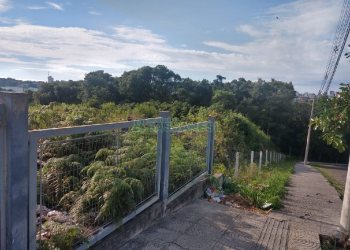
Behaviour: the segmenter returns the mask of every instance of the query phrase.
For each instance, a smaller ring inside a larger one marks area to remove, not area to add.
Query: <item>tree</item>
[[[120,86],[120,90],[123,97],[126,101],[133,102],[143,102],[151,100],[151,87],[152,75],[153,71],[151,67],[146,66],[136,70],[131,71],[122,73],[124,74],[119,78]]]
[[[153,100],[157,100],[162,102],[166,102],[170,101],[172,92],[173,92],[177,84],[181,81],[181,77],[177,74],[167,68],[166,66],[162,65],[158,65],[152,69],[152,73],[150,85],[151,89],[151,97]]]
[[[85,102],[91,102],[91,101],[100,103],[107,102],[119,102],[119,94],[118,83],[115,78],[114,78],[109,74],[101,70],[97,71],[91,72],[85,76],[83,84],[82,99]]]
[[[350,116],[350,84],[341,84],[340,92],[335,98],[329,98],[323,97],[321,101],[323,108],[320,114],[312,120],[313,128],[321,131],[323,140],[329,145],[335,148],[340,152],[344,152],[346,148],[349,148],[350,142],[350,126],[349,122]],[[344,193],[343,204],[341,214],[340,223],[341,227],[347,232],[350,232],[350,160],[348,164],[347,178]]]

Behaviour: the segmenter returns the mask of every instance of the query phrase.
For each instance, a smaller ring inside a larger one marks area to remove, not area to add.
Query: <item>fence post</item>
[[[168,196],[169,182],[169,171],[170,149],[170,112],[166,111],[161,111],[160,116],[162,120],[161,126],[158,132],[158,137],[160,144],[158,155],[160,168],[160,200],[162,201],[162,205],[163,215],[165,214]]]
[[[6,150],[5,152],[6,146],[6,111],[5,106],[4,104],[0,104],[0,249],[6,249],[6,217],[5,213],[6,209],[5,203],[6,204],[5,192],[6,188],[6,171],[5,158]]]
[[[240,153],[238,152],[236,152],[235,167],[234,176],[237,177],[238,175],[238,173],[239,169],[238,171],[239,167],[239,159]]]
[[[266,150],[265,155],[266,153],[265,162],[265,166],[269,165],[268,164],[268,150]]]
[[[251,151],[250,160],[250,161],[251,166],[254,162],[254,151]]]
[[[213,166],[214,150],[215,126],[215,120],[213,117],[209,117],[208,124],[208,131],[207,150],[207,158],[206,160],[208,173],[211,174],[212,174]]]
[[[29,213],[28,209],[29,205],[29,171],[28,148],[28,103],[26,94],[20,93],[16,93],[0,92],[0,103],[2,107],[2,114],[6,109],[6,116],[2,118],[1,127],[0,147],[2,152],[0,154],[2,156],[1,171],[2,184],[1,192],[1,249],[28,249],[28,219]],[[3,224],[6,228],[6,241],[3,243]],[[5,200],[5,204],[2,203]],[[3,120],[5,117],[6,121]]]
[[[261,150],[259,153],[259,172],[261,171],[262,163],[262,159],[263,153]]]

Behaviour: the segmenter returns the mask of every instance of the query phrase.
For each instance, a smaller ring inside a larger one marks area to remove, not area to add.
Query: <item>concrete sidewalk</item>
[[[284,202],[284,209],[273,212],[268,216],[260,215],[252,212],[202,200],[198,200],[167,217],[159,220],[152,226],[124,245],[120,249],[251,249],[320,249],[319,234],[331,234],[335,233],[339,220],[341,206],[341,202],[334,188],[330,186],[320,173],[308,166],[297,164],[295,168],[295,172],[292,176]]]
[[[290,230],[288,244],[288,249],[320,249],[319,238],[319,234],[326,234],[330,235],[335,234],[339,222],[342,203],[336,191],[318,171],[309,166],[305,166],[302,164],[296,164],[294,173],[287,188],[288,192],[283,202],[284,207],[280,210],[273,212],[270,216],[274,218],[283,219],[288,219],[290,223]]]
[[[128,242],[121,248],[126,250],[133,249],[205,249],[258,249],[261,229],[263,228],[268,217],[258,215],[254,213],[211,202],[201,199],[181,209],[170,216],[162,219],[157,223],[140,234],[135,238]]]

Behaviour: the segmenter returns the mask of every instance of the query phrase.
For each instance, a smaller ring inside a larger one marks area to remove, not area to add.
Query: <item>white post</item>
[[[237,177],[238,175],[238,173],[239,169],[238,171],[239,167],[239,152],[236,152],[235,167],[234,176]]]
[[[259,153],[259,173],[261,171],[262,163],[262,157],[263,153],[261,150]]]
[[[268,150],[266,150],[265,155],[266,153],[265,158],[265,166],[269,165],[268,164]]]
[[[250,161],[251,166],[254,162],[254,151],[251,151],[250,160]]]
[[[343,201],[342,206],[340,221],[341,228],[347,233],[349,233],[350,231],[350,155],[349,157],[348,168],[346,182],[344,193]]]

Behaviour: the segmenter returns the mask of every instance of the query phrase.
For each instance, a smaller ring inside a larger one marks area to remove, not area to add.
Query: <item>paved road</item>
[[[284,208],[274,212],[270,215],[277,218],[284,218],[290,220],[290,229],[288,249],[319,249],[319,234],[335,234],[339,222],[342,203],[336,191],[317,170],[315,170],[309,166],[305,166],[302,164],[297,164],[293,175],[287,188],[288,192],[283,202]]]

